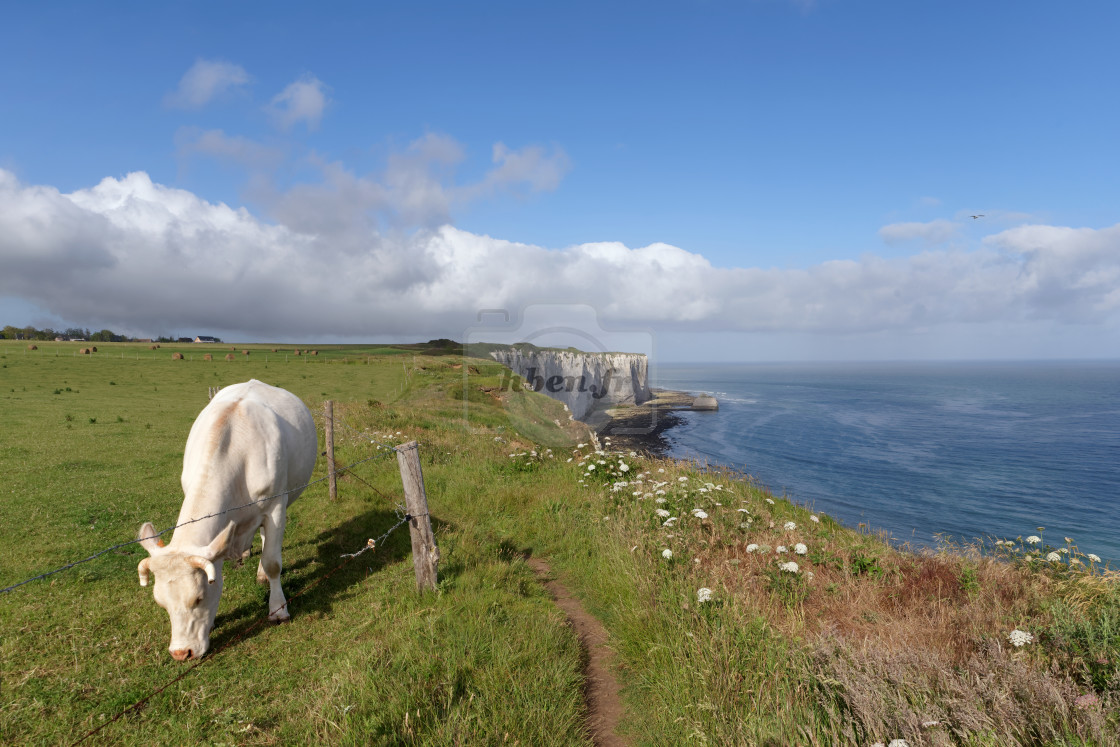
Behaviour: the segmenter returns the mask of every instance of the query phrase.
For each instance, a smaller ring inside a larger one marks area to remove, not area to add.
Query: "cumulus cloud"
[[[98,320],[115,328],[151,333],[166,329],[230,330],[261,339],[338,336],[367,340],[377,335],[458,336],[483,308],[517,309],[537,302],[587,303],[599,310],[605,323],[637,323],[667,330],[838,333],[920,330],[941,326],[1032,322],[1092,324],[1115,323],[1120,312],[1120,225],[1099,229],[1025,225],[989,236],[976,251],[926,251],[906,258],[865,257],[824,263],[807,269],[716,268],[701,255],[665,243],[633,248],[612,241],[552,249],[475,234],[444,225],[407,232],[380,231],[362,217],[372,204],[392,203],[393,186],[327,168],[328,182],[300,194],[323,197],[298,217],[270,223],[242,208],[207,202],[192,193],[153,183],[144,172],[104,180],[96,186],[66,194],[50,187],[22,184],[9,172],[0,172],[0,292],[25,299],[67,321]],[[425,163],[450,164],[459,156],[452,142],[429,137],[412,152]],[[328,221],[315,218],[319,208],[333,210]]]
[[[455,210],[502,192],[527,193],[555,189],[567,168],[567,156],[560,147],[548,151],[534,144],[513,151],[500,143],[494,147],[496,166],[475,183],[456,182],[456,168],[466,159],[463,147],[451,137],[437,133],[429,133],[411,142],[404,150],[390,153],[382,170],[368,174],[357,174],[340,162],[314,157],[308,163],[319,170],[320,181],[301,184],[282,192],[270,191],[267,185],[259,185],[253,197],[267,207],[269,217],[295,229],[333,236],[339,248],[364,243],[368,231],[405,230],[418,227],[433,229],[452,222]]]
[[[195,109],[201,108],[217,97],[229,90],[247,84],[251,78],[242,66],[223,61],[199,59],[183,76],[177,89],[165,96],[165,104],[172,108]]]
[[[317,130],[329,100],[325,84],[312,74],[306,74],[289,85],[272,99],[271,109],[280,127],[286,130],[303,121],[309,130]]]
[[[947,242],[957,235],[959,228],[959,224],[943,219],[938,219],[927,222],[906,222],[894,223],[884,226],[879,230],[879,234],[885,243],[893,246],[915,241],[919,241],[925,245],[931,246]]]

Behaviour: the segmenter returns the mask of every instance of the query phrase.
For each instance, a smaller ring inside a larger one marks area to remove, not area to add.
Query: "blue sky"
[[[604,327],[644,329],[665,360],[1115,357],[1120,349],[1120,149],[1117,143],[1120,6],[1100,1],[1078,4],[755,0],[628,4],[447,3],[355,4],[10,4],[0,25],[0,301],[1,323],[110,328],[139,335],[208,333],[239,340],[383,340],[465,336],[479,309],[590,304]]]

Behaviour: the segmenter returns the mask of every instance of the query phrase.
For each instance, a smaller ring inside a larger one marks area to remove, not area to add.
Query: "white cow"
[[[180,661],[205,655],[221,595],[223,560],[239,560],[251,546],[256,529],[261,528],[262,552],[257,574],[258,582],[270,584],[269,619],[278,623],[290,619],[280,582],[282,545],[287,507],[298,497],[311,476],[317,454],[317,434],[312,416],[301,400],[288,391],[252,380],[223,388],[195,420],[187,440],[181,481],[185,498],[175,532],[167,547],[152,537],[157,533],[150,521],[140,528],[141,545],[151,554],[138,565],[140,584],[146,587],[151,573],[155,573],[154,598],[169,613],[171,622],[170,656]],[[239,506],[246,507],[192,523],[186,522]]]

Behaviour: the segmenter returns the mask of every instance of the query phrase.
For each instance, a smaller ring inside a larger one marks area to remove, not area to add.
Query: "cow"
[[[281,549],[288,506],[298,498],[311,477],[317,455],[317,434],[313,418],[304,403],[291,392],[254,380],[222,388],[202,411],[191,428],[185,448],[181,482],[185,497],[173,537],[166,546],[157,540],[155,527],[149,522],[140,527],[139,543],[150,554],[138,566],[140,586],[147,586],[151,574],[155,574],[154,600],[169,613],[171,624],[170,655],[176,660],[199,659],[206,653],[221,594],[223,561],[247,557],[257,528],[261,529],[262,547],[256,580],[269,585],[268,620],[278,623],[291,619],[280,583]]]

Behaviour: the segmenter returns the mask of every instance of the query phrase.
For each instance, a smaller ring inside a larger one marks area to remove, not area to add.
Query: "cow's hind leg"
[[[286,519],[285,506],[277,506],[265,515],[262,530],[262,553],[258,573],[258,581],[263,575],[270,587],[268,609],[268,617],[270,621],[278,623],[289,621],[290,616],[280,582],[280,577],[282,568],[281,551]]]

